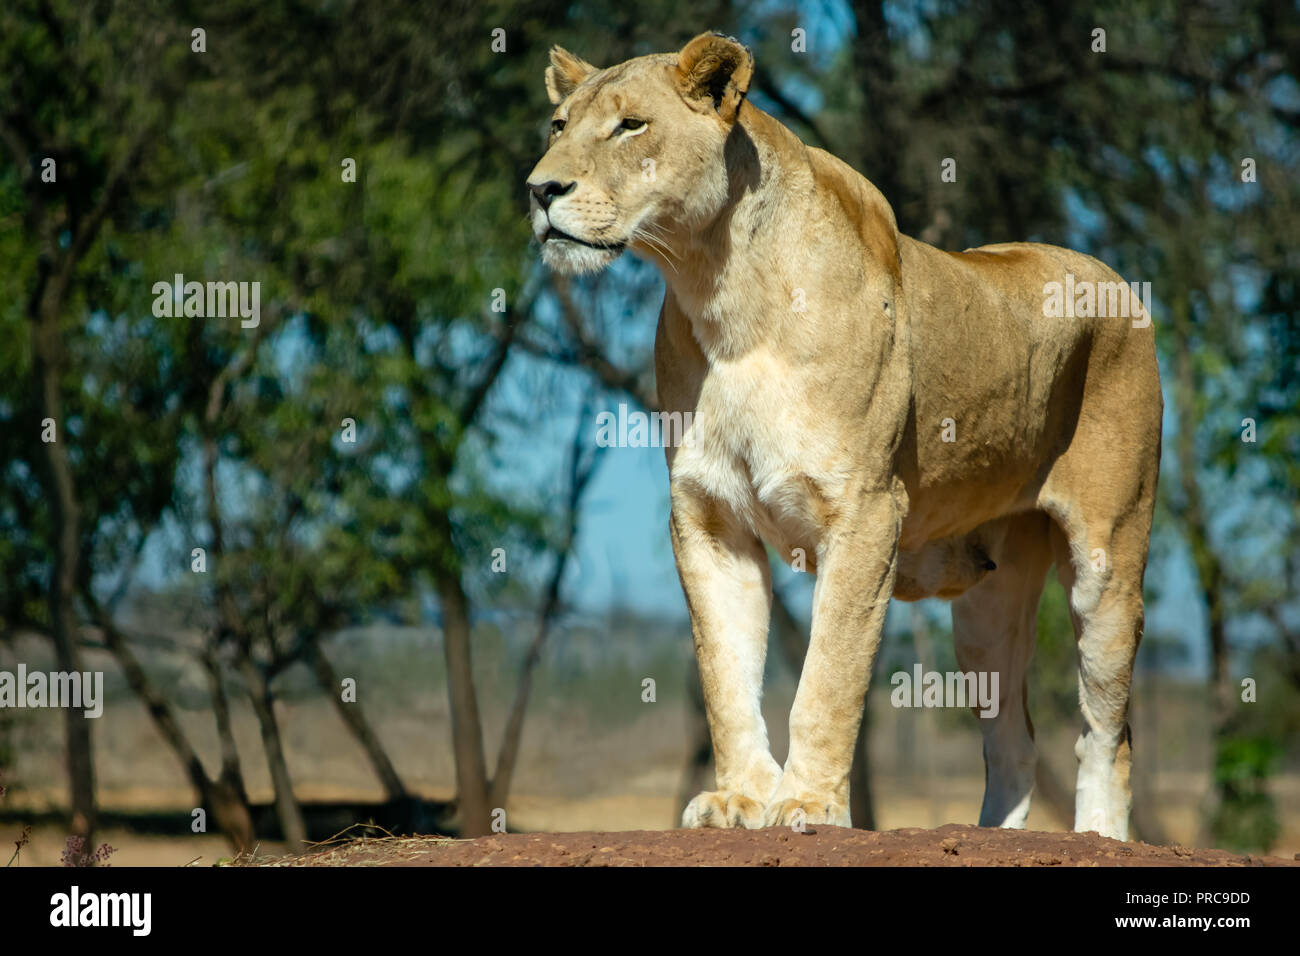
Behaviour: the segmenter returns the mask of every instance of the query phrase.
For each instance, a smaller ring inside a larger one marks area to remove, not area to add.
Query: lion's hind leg
[[[1131,475],[1132,481],[1104,484],[1094,478],[1087,486],[1088,495],[1066,496],[1059,489],[1067,483],[1049,484],[1043,497],[1060,530],[1053,537],[1059,575],[1068,595],[1077,648],[1079,697],[1084,726],[1075,746],[1078,768],[1075,807],[1075,831],[1094,831],[1114,839],[1127,840],[1129,834],[1131,739],[1128,716],[1132,671],[1144,624],[1143,583],[1154,504],[1155,480]],[[1091,472],[1092,476],[1113,476],[1101,464]]]
[[[1035,645],[1037,609],[1047,569],[1051,564],[1050,519],[1040,511],[999,521],[1005,531],[993,543],[992,558],[997,568],[952,603],[952,613],[956,658],[963,672],[997,673],[997,710],[972,706],[982,732],[987,786],[979,818],[980,826],[1024,828],[1034,785],[1036,753],[1033,727],[1027,709],[1027,676]]]
[[[1075,806],[1075,831],[1095,831],[1121,841],[1129,838],[1131,739],[1128,716],[1132,671],[1144,624],[1142,584],[1151,519],[1143,508],[1115,522],[1079,524],[1057,539],[1059,574],[1068,594],[1078,653],[1079,700],[1084,724],[1075,746],[1078,769]]]

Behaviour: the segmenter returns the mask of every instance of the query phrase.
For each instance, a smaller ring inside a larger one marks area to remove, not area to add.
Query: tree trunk
[[[566,569],[577,538],[580,505],[587,485],[595,470],[597,458],[593,456],[584,469],[582,449],[584,443],[587,409],[585,404],[574,432],[570,457],[569,486],[565,532],[548,584],[535,635],[527,651],[498,756],[497,766],[490,787],[492,807],[505,807],[522,742],[523,725],[531,690],[533,673],[540,658],[542,648],[549,635],[552,622],[561,607],[561,589]]]
[[[224,835],[236,853],[252,850],[255,845],[255,836],[250,808],[241,782],[232,781],[224,777],[212,782],[205,776],[199,790],[204,805],[211,808],[213,825]]]
[[[468,601],[458,574],[442,573],[437,583],[443,620],[443,636],[450,704],[453,745],[462,836],[471,837],[490,833],[490,810],[482,730],[473,675]]]
[[[307,838],[306,825],[299,805],[294,794],[277,721],[274,712],[274,701],[268,684],[259,668],[249,655],[241,651],[238,666],[240,674],[246,685],[260,729],[267,762],[273,785],[276,809],[284,837],[292,852],[300,851]]]
[[[235,851],[252,849],[254,837],[250,809],[240,787],[236,788],[228,781],[211,779],[163,693],[148,675],[121,633],[102,617],[99,622],[106,644],[121,668],[129,686],[144,705],[164,741],[173,751],[189,779],[201,806],[210,810],[216,827],[227,839]]]
[[[250,805],[235,740],[228,697],[226,693],[216,646],[214,639],[205,647],[204,664],[209,676],[210,695],[221,749],[221,767],[217,780],[213,783],[208,798],[213,808],[213,817],[217,826],[238,851],[252,848],[254,836]]]
[[[895,128],[897,106],[896,81],[890,58],[890,46],[882,0],[853,0],[852,5],[857,37],[850,45],[854,76],[863,95],[864,114],[870,117],[870,133],[858,146],[859,171],[875,185],[894,209],[901,226],[904,202],[898,172],[901,166],[898,145],[908,139]]]
[[[515,695],[503,735],[496,768],[490,787],[490,804],[495,808],[505,806],[521,747],[523,726],[532,684],[533,672],[540,657],[541,649],[549,633],[550,622],[559,602],[559,586],[565,562],[561,556],[549,590],[547,600],[539,622],[537,631],[526,653]]]
[[[38,305],[33,320],[33,363],[42,416],[54,422],[56,440],[44,443],[48,473],[48,488],[54,536],[48,599],[52,635],[59,670],[66,673],[82,672],[81,657],[77,644],[75,601],[80,550],[80,515],[72,469],[65,447],[69,437],[63,412],[60,385],[62,343],[58,327],[62,296],[56,292]],[[92,727],[80,708],[64,708],[67,767],[70,791],[71,833],[83,838],[90,853],[96,820]]]
[[[225,691],[215,636],[204,649],[203,662],[209,678],[210,695],[221,751],[221,769],[219,778],[235,789],[247,806],[248,802],[237,747],[235,740],[228,697]]]
[[[366,718],[359,702],[345,702],[342,698],[339,678],[318,641],[314,638],[306,642],[306,649],[318,682],[333,705],[346,726],[366,754],[390,802],[405,800],[409,795],[392,762]]]
[[[1198,423],[1195,408],[1198,393],[1190,337],[1190,302],[1185,294],[1180,294],[1172,304],[1177,398],[1175,404],[1178,425],[1176,451],[1183,504],[1180,515],[1196,572],[1199,589],[1207,611],[1211,666],[1210,680],[1213,748],[1212,769],[1219,750],[1229,734],[1235,699],[1229,668],[1225,602],[1225,575],[1221,561],[1211,542],[1199,482],[1195,439]],[[1200,843],[1211,840],[1210,815],[1202,823]],[[1211,785],[1218,803],[1229,797],[1216,780]]]

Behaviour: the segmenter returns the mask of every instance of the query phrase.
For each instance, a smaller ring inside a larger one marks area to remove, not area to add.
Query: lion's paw
[[[686,828],[758,828],[762,823],[764,808],[762,803],[736,791],[705,791],[694,797],[683,812],[682,825]]]
[[[762,816],[762,826],[796,827],[801,824],[810,826],[823,825],[849,827],[851,823],[847,808],[838,807],[829,802],[810,800],[801,800],[790,798],[777,800],[767,806]]]

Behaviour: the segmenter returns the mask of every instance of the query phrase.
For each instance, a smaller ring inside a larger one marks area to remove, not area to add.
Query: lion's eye
[[[645,121],[639,119],[628,117],[621,122],[619,129],[626,131],[635,131],[641,129],[646,125]]]
[[[561,119],[554,119],[551,124],[551,134],[554,136],[559,135],[563,130],[565,126],[565,120]]]

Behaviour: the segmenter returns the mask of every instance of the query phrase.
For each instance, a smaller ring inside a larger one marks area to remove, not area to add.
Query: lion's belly
[[[1068,441],[1084,380],[1090,330],[1081,322],[1044,316],[1043,284],[1065,268],[1096,269],[1099,265],[1053,247],[1014,245],[952,255],[904,238],[904,275],[927,277],[928,296],[914,289],[906,291],[913,361],[914,438],[902,457],[903,477],[909,493],[910,511],[902,532],[902,548],[913,549],[933,540],[967,532],[986,522],[1033,505],[1035,489],[1053,458]]]

